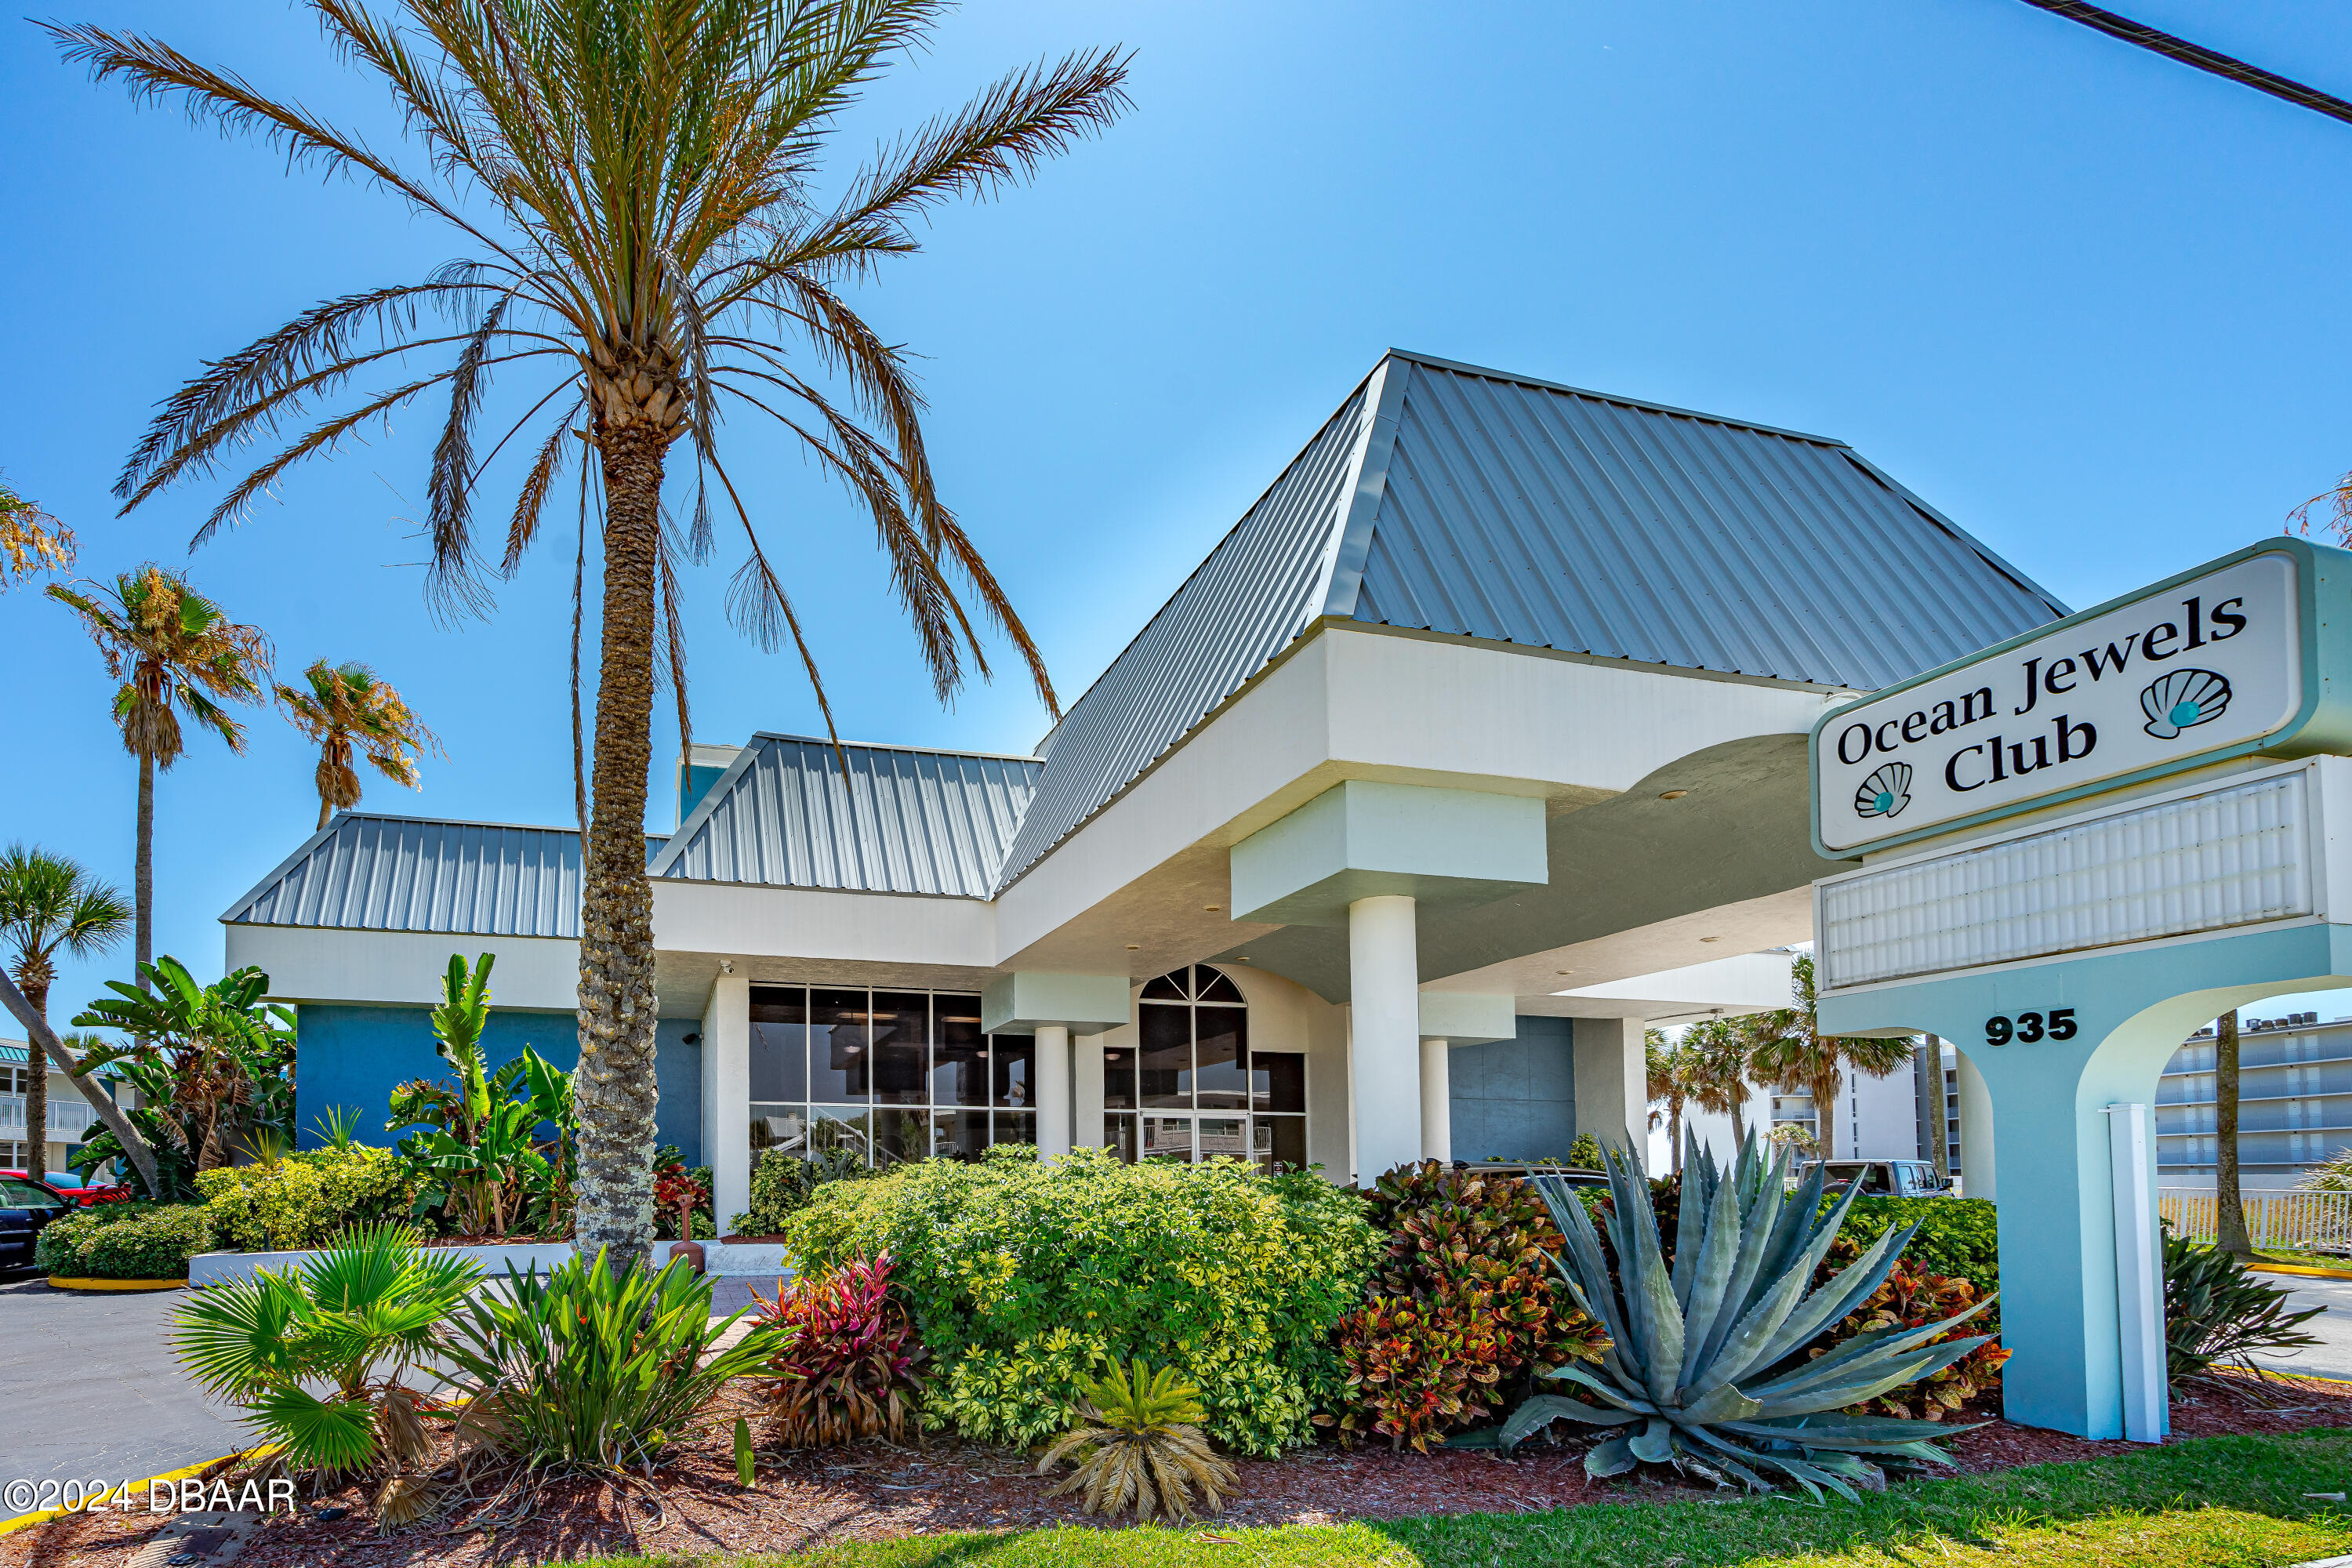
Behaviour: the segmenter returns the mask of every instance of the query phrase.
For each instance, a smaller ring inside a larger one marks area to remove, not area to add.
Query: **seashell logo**
[[[2182,668],[2168,673],[2148,686],[2141,695],[2141,706],[2147,718],[2145,732],[2158,739],[2173,739],[2186,730],[2218,718],[2226,709],[2232,690],[2227,679],[2219,673],[2200,668]]]
[[[1909,802],[1908,789],[1913,771],[1907,763],[1893,763],[1880,767],[1869,775],[1857,789],[1854,797],[1854,808],[1858,816],[1864,817],[1892,817],[1900,814]]]

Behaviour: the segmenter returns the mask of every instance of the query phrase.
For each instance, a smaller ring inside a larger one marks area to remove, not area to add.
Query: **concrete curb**
[[[190,1282],[187,1279],[121,1279],[52,1276],[47,1277],[47,1284],[55,1289],[78,1291],[154,1291],[186,1289]]]
[[[2247,1266],[2252,1272],[2337,1279],[2352,1280],[2352,1269],[2332,1269],[2310,1266],[2284,1264],[2269,1262],[2256,1262]]]

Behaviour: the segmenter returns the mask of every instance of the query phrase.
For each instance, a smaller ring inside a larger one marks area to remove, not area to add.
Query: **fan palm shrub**
[[[1556,1263],[1580,1307],[1604,1326],[1611,1342],[1594,1367],[1568,1363],[1550,1375],[1597,1397],[1598,1404],[1550,1394],[1528,1400],[1503,1426],[1506,1447],[1560,1419],[1638,1431],[1601,1442],[1585,1456],[1588,1474],[1608,1478],[1650,1461],[1765,1490],[1791,1480],[1815,1497],[1823,1487],[1853,1500],[1855,1487],[1883,1484],[1881,1463],[1948,1463],[1928,1439],[1950,1434],[1951,1426],[1847,1411],[1970,1355],[1987,1337],[1945,1337],[1988,1304],[1915,1328],[1894,1326],[1858,1334],[1817,1359],[1808,1350],[1876,1294],[1900,1254],[1911,1227],[1887,1231],[1852,1265],[1809,1289],[1837,1237],[1852,1194],[1823,1210],[1822,1167],[1790,1188],[1785,1151],[1767,1164],[1752,1135],[1727,1172],[1696,1145],[1686,1151],[1671,1273],[1638,1156],[1611,1152],[1607,1249],[1574,1190],[1553,1179],[1536,1179],[1568,1244]]]
[[[211,1287],[183,1303],[173,1318],[173,1346],[191,1373],[209,1394],[244,1407],[249,1418],[292,1469],[381,1478],[375,1500],[380,1519],[392,1525],[408,1521],[429,1500],[436,1448],[421,1413],[431,1401],[404,1378],[426,1358],[436,1329],[479,1279],[479,1270],[458,1256],[418,1247],[415,1231],[393,1224],[353,1228],[295,1270],[257,1272],[252,1279]]]
[[[382,775],[412,789],[418,788],[416,753],[436,743],[432,733],[415,717],[395,689],[365,664],[352,661],[332,667],[321,658],[304,670],[305,688],[278,684],[275,692],[295,728],[320,749],[313,778],[320,801],[318,827],[325,828],[336,810],[357,806],[363,795],[357,763],[362,760]]]
[[[1193,1518],[1192,1489],[1197,1487],[1212,1512],[1238,1484],[1233,1467],[1213,1451],[1200,1425],[1206,1415],[1197,1388],[1170,1366],[1154,1371],[1139,1357],[1123,1368],[1115,1362],[1106,1378],[1085,1384],[1079,1425],[1055,1440],[1040,1461],[1037,1473],[1044,1476],[1067,1458],[1078,1458],[1077,1469],[1053,1490],[1053,1496],[1079,1491],[1084,1510],[1089,1514],[1133,1510],[1139,1518],[1149,1519],[1157,1510],[1180,1521]]]
[[[714,1399],[730,1382],[761,1371],[785,1336],[757,1324],[740,1342],[719,1351],[715,1342],[751,1310],[713,1319],[710,1284],[680,1261],[655,1273],[640,1267],[614,1269],[601,1257],[572,1258],[547,1276],[509,1272],[503,1288],[477,1292],[444,1325],[436,1348],[472,1392],[456,1429],[460,1447],[511,1460],[535,1472],[591,1474],[618,1479],[653,1465],[670,1444],[695,1433]]]
[[[726,416],[768,422],[870,518],[940,700],[988,667],[978,619],[1018,649],[1048,710],[1058,712],[1040,655],[972,542],[938,494],[907,353],[864,321],[847,290],[887,261],[919,251],[919,221],[950,202],[1001,191],[1121,112],[1127,64],[1115,49],[1078,53],[1009,73],[961,109],[882,144],[865,167],[835,171],[825,155],[841,120],[899,55],[922,49],[944,6],[936,0],[412,0],[381,15],[360,0],[305,0],[333,47],[396,111],[418,156],[401,161],[307,108],[156,40],[87,26],[47,26],[68,59],[327,173],[349,175],[453,231],[468,254],[425,276],[321,301],[254,343],[214,360],[164,405],[116,484],[127,510],[178,481],[209,477],[257,438],[275,448],[223,496],[197,537],[236,519],[288,469],[424,395],[447,399],[427,485],[433,603],[449,613],[488,613],[475,502],[492,458],[512,441],[520,470],[498,570],[517,568],[569,463],[582,465],[574,580],[575,637],[590,539],[599,542],[602,591],[591,790],[576,779],[583,826],[579,1034],[583,1053],[579,1248],[626,1263],[647,1247],[655,1125],[655,970],[644,837],[654,689],[667,679],[687,732],[679,567],[709,555],[718,515],[741,525],[742,563],[729,598],[734,619],[766,649],[796,648],[829,728],[833,720],[784,581],[793,563],[761,535],[729,464],[774,443],[728,447]],[[541,372],[545,380],[520,390],[521,416],[492,441],[478,429],[496,380]],[[392,387],[345,396],[355,376],[380,372]],[[674,513],[663,495],[671,467],[680,469]]]

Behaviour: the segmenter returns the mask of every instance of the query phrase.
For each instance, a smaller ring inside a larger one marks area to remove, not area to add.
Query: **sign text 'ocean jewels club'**
[[[2296,556],[2270,551],[2252,554],[2085,618],[2074,619],[1968,664],[1837,710],[1817,726],[1812,742],[1816,822],[1823,847],[1846,852],[2118,777],[2171,765],[2270,735],[2293,721],[2304,702]]]

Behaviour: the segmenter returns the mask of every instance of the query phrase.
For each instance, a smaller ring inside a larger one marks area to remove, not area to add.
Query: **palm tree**
[[[56,977],[55,957],[61,950],[74,958],[89,957],[117,945],[131,915],[117,888],[95,880],[79,862],[16,842],[0,853],[0,939],[12,976],[31,1008],[46,1022],[47,995]],[[47,1068],[39,1052],[29,1055],[26,1108],[29,1173],[36,1181],[47,1179],[46,1154],[48,1131]],[[61,1064],[93,1106],[101,1097],[68,1064]]]
[[[2251,1261],[2254,1251],[2245,1225],[2239,1163],[2240,1080],[2240,1015],[2234,1008],[2216,1021],[2216,1131],[2217,1247],[2244,1261]]]
[[[331,668],[322,658],[304,670],[309,690],[279,683],[275,689],[295,727],[321,749],[314,777],[320,802],[318,827],[326,827],[335,809],[355,807],[362,799],[362,784],[354,763],[360,754],[380,773],[412,789],[419,787],[415,753],[436,743],[431,731],[420,723],[394,688],[378,679],[369,666],[352,661]]]
[[[583,578],[592,486],[601,499],[602,615],[582,918],[579,1249],[634,1264],[652,1237],[656,994],[643,837],[656,669],[684,703],[677,564],[708,555],[715,508],[740,525],[745,555],[728,598],[736,624],[771,650],[793,643],[830,729],[830,710],[785,584],[720,454],[722,416],[770,418],[868,514],[941,700],[988,663],[961,587],[1019,652],[1049,710],[1058,713],[1040,656],[979,552],[937,493],[905,353],[872,330],[840,289],[920,247],[914,223],[948,202],[998,192],[1123,110],[1126,61],[1113,50],[1081,53],[1015,71],[820,188],[824,153],[838,120],[898,53],[924,46],[942,0],[407,0],[393,25],[355,0],[305,0],[343,58],[382,87],[424,153],[412,172],[311,111],[152,40],[86,26],[49,26],[69,61],[268,142],[298,162],[370,184],[452,227],[473,254],[424,278],[328,300],[208,367],[164,404],[117,484],[127,510],[177,480],[213,474],[226,455],[382,363],[432,350],[447,355],[315,424],[229,489],[196,537],[235,519],[289,467],[430,390],[450,400],[429,473],[430,595],[445,613],[487,613],[472,502],[489,458],[518,437],[527,455],[499,570],[510,573],[540,531],[543,505],[575,451],[583,463],[574,604]],[[522,417],[483,451],[475,428],[494,371],[512,364],[556,373]],[[662,500],[670,447],[685,442],[683,460],[679,521]]]
[[[1666,1107],[1665,1123],[1670,1143],[1670,1168],[1678,1175],[1682,1168],[1682,1128],[1684,1109],[1692,1093],[1688,1062],[1676,1044],[1669,1044],[1661,1029],[1646,1028],[1644,1037],[1647,1097],[1653,1103],[1663,1101]]]
[[[1793,1007],[1759,1016],[1750,1021],[1753,1071],[1787,1092],[1805,1092],[1811,1096],[1822,1159],[1834,1156],[1834,1104],[1847,1068],[1881,1079],[1911,1063],[1914,1043],[1909,1036],[1886,1038],[1822,1037],[1818,1032],[1814,965],[1811,955],[1798,955],[1792,965]]]
[[[47,593],[76,612],[104,657],[110,678],[121,682],[110,706],[126,748],[139,760],[134,885],[134,963],[143,969],[152,957],[152,849],[154,775],[173,766],[184,750],[182,713],[239,753],[245,749],[245,727],[224,704],[259,700],[269,658],[268,640],[256,627],[230,622],[218,605],[194,589],[185,577],[150,563],[107,584],[84,583],[80,590],[53,584]]]
[[[1686,1026],[1679,1046],[1689,1086],[1688,1100],[1707,1112],[1729,1116],[1732,1124],[1734,1151],[1746,1145],[1744,1110],[1750,1070],[1750,1040],[1741,1023],[1717,1017]]]
[[[35,572],[69,569],[75,560],[76,543],[72,530],[0,480],[0,591],[16,585]]]

